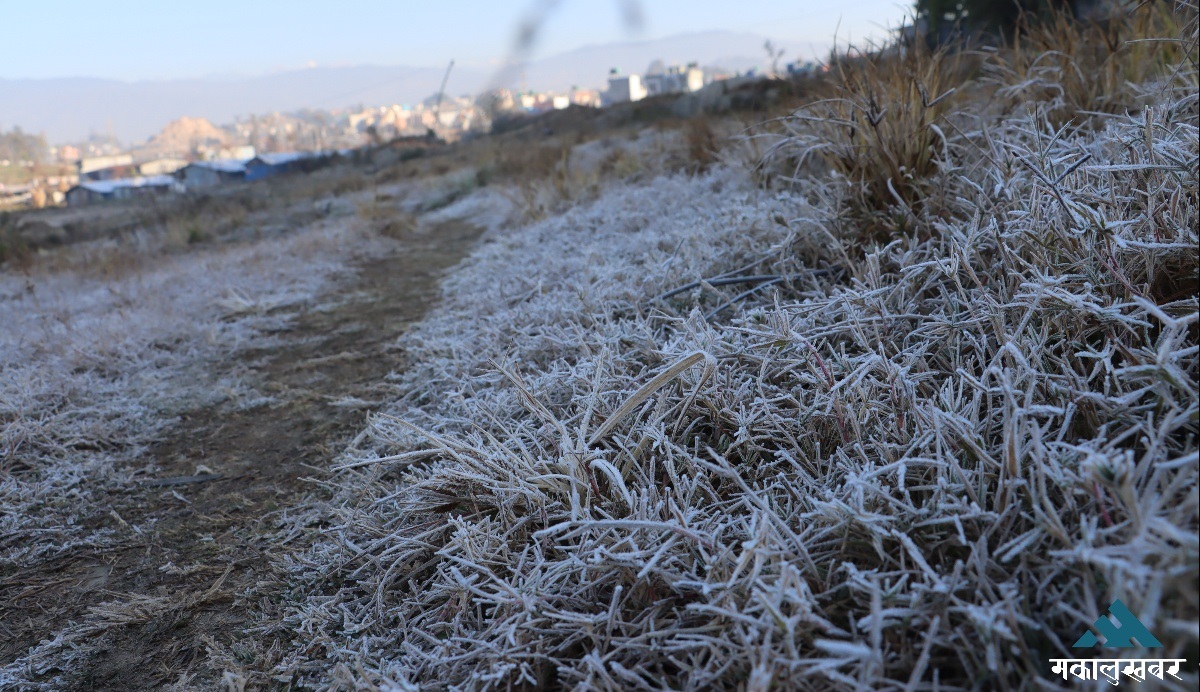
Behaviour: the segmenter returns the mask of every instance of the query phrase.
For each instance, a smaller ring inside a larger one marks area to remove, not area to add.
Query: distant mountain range
[[[617,43],[587,46],[533,62],[525,67],[524,81],[514,74],[513,81],[523,81],[532,89],[565,91],[572,86],[599,88],[605,87],[608,71],[615,67],[625,73],[642,73],[655,59],[661,59],[666,65],[698,62],[703,66],[722,68],[731,71],[743,71],[761,67],[768,61],[764,45],[767,39],[757,34],[718,31],[679,35],[655,40]],[[808,57],[810,47],[795,43],[776,43],[785,50],[784,61],[795,60],[797,55]]]
[[[170,121],[183,116],[201,117],[222,124],[244,115],[312,108],[328,109],[363,104],[415,103],[437,92],[445,67],[356,66],[352,67],[319,67],[260,76],[129,82],[94,78],[26,79],[0,79],[0,129],[18,125],[29,132],[43,132],[52,143],[84,140],[91,132],[111,133],[127,144],[143,142]],[[531,62],[524,69],[495,73],[471,67],[455,67],[446,90],[451,94],[473,94],[500,81],[505,86],[564,91],[573,86],[603,88],[609,69],[616,67],[625,72],[642,72],[652,60],[661,59],[667,64],[692,62],[732,70],[745,70],[765,64],[764,37],[753,34],[715,31],[645,41],[589,46]],[[808,55],[810,47],[783,43],[785,61]]]

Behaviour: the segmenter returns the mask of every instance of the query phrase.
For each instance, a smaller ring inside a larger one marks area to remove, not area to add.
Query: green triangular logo
[[[1109,616],[1102,615],[1092,625],[1104,639],[1102,644],[1097,634],[1088,630],[1074,643],[1073,648],[1090,648],[1100,645],[1112,648],[1131,648],[1139,645],[1146,648],[1158,648],[1164,645],[1144,626],[1119,598],[1108,608]]]

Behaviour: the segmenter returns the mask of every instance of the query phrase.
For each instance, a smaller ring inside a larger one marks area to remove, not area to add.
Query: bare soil
[[[251,687],[274,686],[260,667],[269,643],[247,648],[244,628],[271,600],[281,554],[293,547],[276,543],[283,511],[321,489],[313,482],[361,428],[371,405],[386,395],[386,375],[405,368],[405,354],[395,346],[396,340],[437,298],[439,277],[465,255],[481,231],[467,222],[455,221],[432,225],[391,223],[384,231],[398,240],[395,254],[363,263],[345,284],[303,308],[283,335],[286,346],[246,350],[228,362],[214,364],[209,373],[214,383],[229,372],[239,372],[276,401],[241,411],[227,404],[189,411],[170,435],[138,461],[160,468],[153,478],[131,487],[111,488],[110,512],[97,513],[84,520],[98,528],[110,527],[126,536],[101,550],[85,549],[0,577],[0,666],[14,661],[39,642],[74,626],[82,653],[66,671],[70,690],[179,688],[210,689],[225,687],[215,652],[244,661]],[[153,526],[139,535],[136,526]]]

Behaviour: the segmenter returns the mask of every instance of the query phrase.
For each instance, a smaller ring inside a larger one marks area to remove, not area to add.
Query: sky
[[[441,66],[455,59],[459,65],[495,67],[511,54],[520,25],[534,15],[544,14],[530,58],[543,57],[591,44],[648,39],[715,29],[750,32],[780,41],[799,42],[813,47],[811,57],[825,54],[836,31],[840,43],[877,36],[898,25],[912,4],[896,0],[429,0],[152,0],[0,0],[0,79],[95,77],[125,80],[147,80],[259,75],[314,66],[381,65]],[[631,29],[629,16],[640,15],[639,27]]]

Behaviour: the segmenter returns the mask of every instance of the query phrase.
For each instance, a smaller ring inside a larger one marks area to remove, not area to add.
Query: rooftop
[[[171,176],[163,175],[99,181],[81,182],[77,187],[83,188],[99,194],[109,194],[120,188],[155,186],[168,186],[174,184],[174,180]]]

